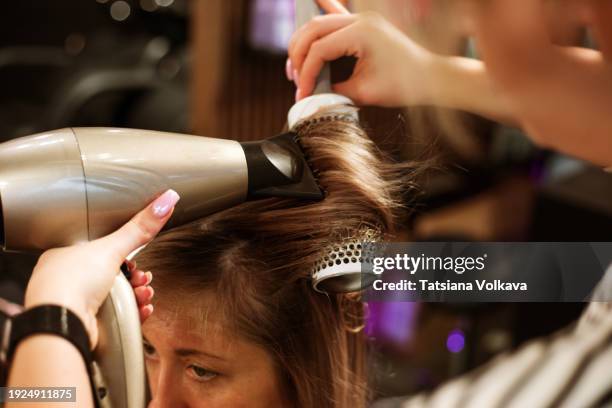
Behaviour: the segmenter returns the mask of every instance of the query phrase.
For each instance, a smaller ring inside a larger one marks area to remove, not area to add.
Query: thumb
[[[114,255],[118,257],[118,260],[122,261],[133,251],[151,241],[159,232],[170,218],[176,204],[180,197],[175,191],[170,189],[166,191],[119,229],[101,239],[108,242]]]

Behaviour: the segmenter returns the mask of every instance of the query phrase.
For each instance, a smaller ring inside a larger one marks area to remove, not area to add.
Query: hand
[[[137,268],[136,261],[127,261],[127,262],[131,276],[130,282],[134,290],[135,295],[139,310],[140,319],[142,324],[153,312],[153,306],[151,302],[154,295],[154,290],[151,284],[153,277],[150,271],[145,272]]]
[[[565,7],[572,6],[586,7],[579,12],[592,31],[601,51],[556,45],[546,21],[552,19],[546,2],[535,0],[516,1],[508,0],[493,0],[485,2],[477,2],[474,15],[476,39],[489,74],[510,102],[515,115],[531,138],[538,144],[605,166],[612,164],[612,145],[610,137],[612,125],[609,107],[612,103],[612,69],[609,61],[612,60],[612,36],[603,34],[611,32],[609,23],[612,12],[612,2],[552,2],[562,9],[552,10],[562,17]]]
[[[358,60],[352,76],[347,81],[333,85],[333,90],[350,98],[357,104],[387,106],[403,106],[429,103],[431,96],[428,74],[432,56],[429,51],[419,46],[394,26],[376,13],[350,14],[342,12],[317,17],[296,31],[290,41],[288,71],[298,86],[295,99],[299,100],[310,95],[314,88],[316,79],[324,64],[344,56],[355,56]]]
[[[95,317],[101,305],[106,298],[120,269],[121,264],[129,254],[154,238],[171,216],[175,205],[179,198],[176,192],[168,190],[114,233],[93,241],[66,247],[48,250],[41,255],[34,269],[26,291],[24,307],[29,308],[43,304],[57,304],[67,307],[79,316],[87,328],[93,348],[97,344],[98,334],[97,325]],[[136,273],[131,283],[140,275]],[[138,280],[135,285],[142,285]],[[137,298],[139,290],[135,289]]]

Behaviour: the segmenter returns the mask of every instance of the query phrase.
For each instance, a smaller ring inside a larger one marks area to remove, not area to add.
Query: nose
[[[162,364],[160,366],[153,369],[149,368],[148,373],[150,387],[152,399],[147,408],[187,408],[188,406],[182,397],[180,379],[180,375],[173,375],[170,369]]]

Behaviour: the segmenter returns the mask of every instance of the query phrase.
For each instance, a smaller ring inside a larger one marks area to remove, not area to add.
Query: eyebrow
[[[185,357],[197,355],[205,356],[222,361],[227,361],[223,357],[200,350],[194,349],[189,349],[182,348],[178,349],[175,349],[174,352],[177,356],[181,357]],[[151,345],[150,341],[143,335],[143,341],[150,345]]]

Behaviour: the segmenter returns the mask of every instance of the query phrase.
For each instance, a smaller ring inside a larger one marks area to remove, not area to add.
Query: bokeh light
[[[464,332],[458,329],[455,329],[449,333],[446,343],[447,349],[452,353],[459,353],[464,349],[465,345],[465,336]]]
[[[131,8],[129,4],[123,0],[119,0],[112,4],[110,8],[110,13],[112,18],[117,21],[124,21],[130,16],[131,12]]]

